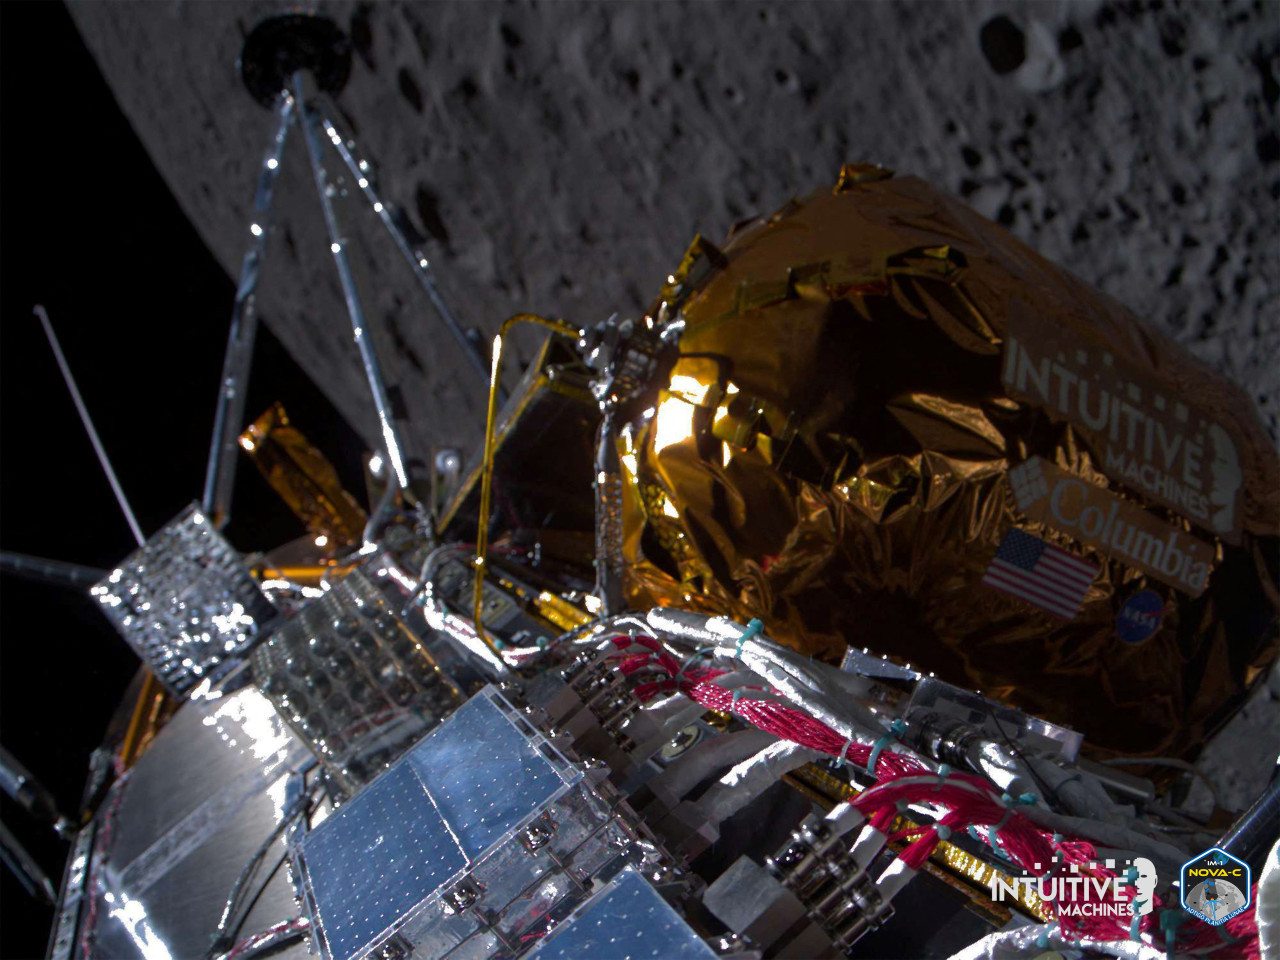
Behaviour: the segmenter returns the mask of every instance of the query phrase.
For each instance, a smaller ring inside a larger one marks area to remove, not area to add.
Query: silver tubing
[[[57,893],[48,877],[33,858],[4,824],[0,822],[0,859],[11,871],[29,895],[47,904],[57,904]]]
[[[109,571],[63,561],[53,560],[10,551],[0,551],[0,572],[10,573],[37,582],[68,587],[91,587],[106,576]]]
[[[136,541],[138,546],[142,546],[146,540],[113,469],[76,384],[45,309],[42,305],[35,305],[33,312],[41,322],[63,377],[100,464]]]
[[[357,157],[353,151],[354,141],[344,140],[327,112],[322,109],[318,111],[326,133],[359,187],[388,232],[425,292],[433,307],[487,387],[490,375],[489,360],[477,343],[468,338],[463,328],[440,293],[429,261],[422,251],[413,248],[392,215],[392,208],[379,195],[369,163],[366,159]]]
[[[621,613],[625,606],[623,599],[622,515],[623,485],[618,463],[616,426],[614,404],[601,404],[603,411],[597,437],[594,468],[596,575],[594,593],[600,602],[600,614],[605,617]]]
[[[253,219],[250,225],[251,241],[242,263],[221,375],[202,503],[203,510],[220,529],[229,518],[237,462],[236,451],[237,438],[242,427],[257,326],[255,291],[265,250],[271,202],[288,131],[294,116],[294,98],[285,91],[280,98],[277,127],[264,157],[253,205]]]
[[[409,486],[403,455],[403,445],[398,434],[384,380],[371,334],[367,327],[352,267],[347,254],[348,241],[343,233],[331,200],[329,177],[324,165],[321,129],[326,124],[321,116],[310,109],[307,100],[313,84],[308,76],[301,72],[293,76],[294,91],[314,177],[331,243],[331,249],[342,286],[355,341],[360,353],[378,414],[387,455],[401,490]],[[328,139],[336,146],[341,146],[341,138],[335,134]]]
[[[369,516],[362,535],[363,546],[375,542],[381,535],[383,531],[395,514],[396,502],[396,496],[400,488],[388,483],[375,508]]]

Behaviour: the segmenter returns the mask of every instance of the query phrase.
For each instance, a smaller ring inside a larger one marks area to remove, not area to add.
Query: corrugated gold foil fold
[[[344,489],[330,461],[291,422],[281,403],[274,403],[240,435],[239,442],[242,449],[255,463],[267,481],[305,525],[325,554],[331,556],[360,545],[367,516],[352,495]]]
[[[699,238],[650,311],[656,317],[684,319],[684,330],[660,391],[627,409],[618,443],[625,486],[624,548],[629,602],[639,608],[661,602],[764,621],[771,636],[811,655],[835,661],[848,645],[866,646],[1085,733],[1092,749],[1130,754],[1190,755],[1228,718],[1276,654],[1279,471],[1275,452],[1248,397],[1105,296],[1034,253],[1005,231],[916,179],[851,166],[838,184],[735,230],[721,251]],[[1034,520],[1018,508],[1008,471],[1037,457],[1100,491],[1157,530],[1208,545],[1196,556],[1211,557],[1207,589],[1197,598],[1173,585],[1187,568],[1160,579],[1068,530]],[[981,583],[1004,537],[1015,527],[1099,567],[1076,617],[1067,619]],[[1158,629],[1135,643],[1120,638],[1116,623],[1131,598],[1145,590],[1163,604]],[[1221,435],[1229,436],[1234,462],[1211,452]],[[1110,402],[1111,422],[1095,421],[1099,402]]]

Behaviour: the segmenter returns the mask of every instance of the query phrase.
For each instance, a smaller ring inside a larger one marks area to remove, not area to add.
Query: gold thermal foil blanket
[[[628,599],[635,607],[664,603],[763,620],[771,637],[817,657],[836,661],[848,645],[877,652],[1079,730],[1100,753],[1189,755],[1228,717],[1277,653],[1277,525],[1280,476],[1276,454],[1247,396],[1108,298],[1044,259],[1003,230],[915,178],[895,178],[875,168],[845,168],[838,185],[736,229],[722,251],[697,243],[653,310],[685,322],[660,392],[627,409],[618,443],[625,488],[624,546]]]

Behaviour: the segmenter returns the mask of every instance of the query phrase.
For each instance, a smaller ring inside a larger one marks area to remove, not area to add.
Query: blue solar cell
[[[578,960],[585,957],[599,957],[615,960],[714,960],[717,955],[655,890],[634,869],[626,868],[618,874],[612,884],[572,915],[530,953],[528,960]]]
[[[410,767],[398,764],[308,835],[302,846],[309,880],[320,913],[319,924],[333,957],[351,957],[359,954],[400,917],[466,866],[467,860],[443,821],[435,814],[421,782]]]
[[[331,958],[338,960],[361,956],[414,908],[443,886],[456,882],[480,857],[555,800],[583,775],[546,744],[500,695],[488,689],[475,696],[413,747],[409,753],[301,840],[300,851],[315,906],[314,921]]]
[[[473,860],[508,832],[555,797],[567,784],[556,767],[534,748],[530,741],[488,697],[476,696],[456,712],[441,729],[442,736],[428,736],[406,756],[406,761],[417,773],[469,859]]]

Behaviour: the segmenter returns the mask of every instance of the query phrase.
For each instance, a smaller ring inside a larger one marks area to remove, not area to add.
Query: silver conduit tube
[[[1049,951],[1078,951],[1086,949],[1129,960],[1166,960],[1166,953],[1137,941],[1130,940],[1114,941],[1073,940],[1063,937],[1057,925],[1030,924],[1013,930],[1004,930],[989,935],[953,955],[949,960],[1014,960],[1037,957]]]
[[[1258,881],[1257,897],[1255,911],[1261,954],[1264,958],[1280,956],[1280,840],[1272,846]]]
[[[778,740],[733,767],[719,779],[698,802],[709,824],[718,825],[745,807],[777,782],[781,776],[822,757],[823,753],[789,742]]]
[[[281,95],[277,108],[278,123],[263,160],[253,204],[253,219],[249,228],[252,239],[242,261],[225,352],[206,473],[202,504],[203,511],[220,527],[228,521],[237,460],[237,439],[242,426],[257,325],[254,296],[267,241],[271,205],[288,131],[294,119],[294,98],[286,92]]]
[[[1125,827],[1078,817],[1062,816],[1040,806],[1019,806],[1019,812],[1044,829],[1070,836],[1076,836],[1116,850],[1135,853],[1152,860],[1162,876],[1176,876],[1186,858],[1185,852],[1174,846],[1145,836]]]
[[[764,637],[754,637],[739,643],[747,628],[730,620],[660,607],[650,611],[645,619],[655,631],[669,633],[713,646],[717,655],[737,659],[775,687],[794,703],[844,737],[863,742],[876,739],[884,734],[886,725],[883,719],[849,696],[842,696],[838,701],[826,691],[806,662],[803,668],[790,652]]]
[[[379,360],[360,300],[354,270],[347,251],[348,240],[338,219],[330,194],[329,176],[323,161],[322,117],[309,107],[307,98],[313,93],[314,82],[306,72],[299,72],[293,79],[294,94],[316,186],[331,242],[331,250],[343,291],[356,345],[360,353],[366,376],[378,415],[386,453],[399,487],[403,489],[409,486],[403,443],[394,420],[394,415]],[[334,140],[325,133],[325,139]]]

